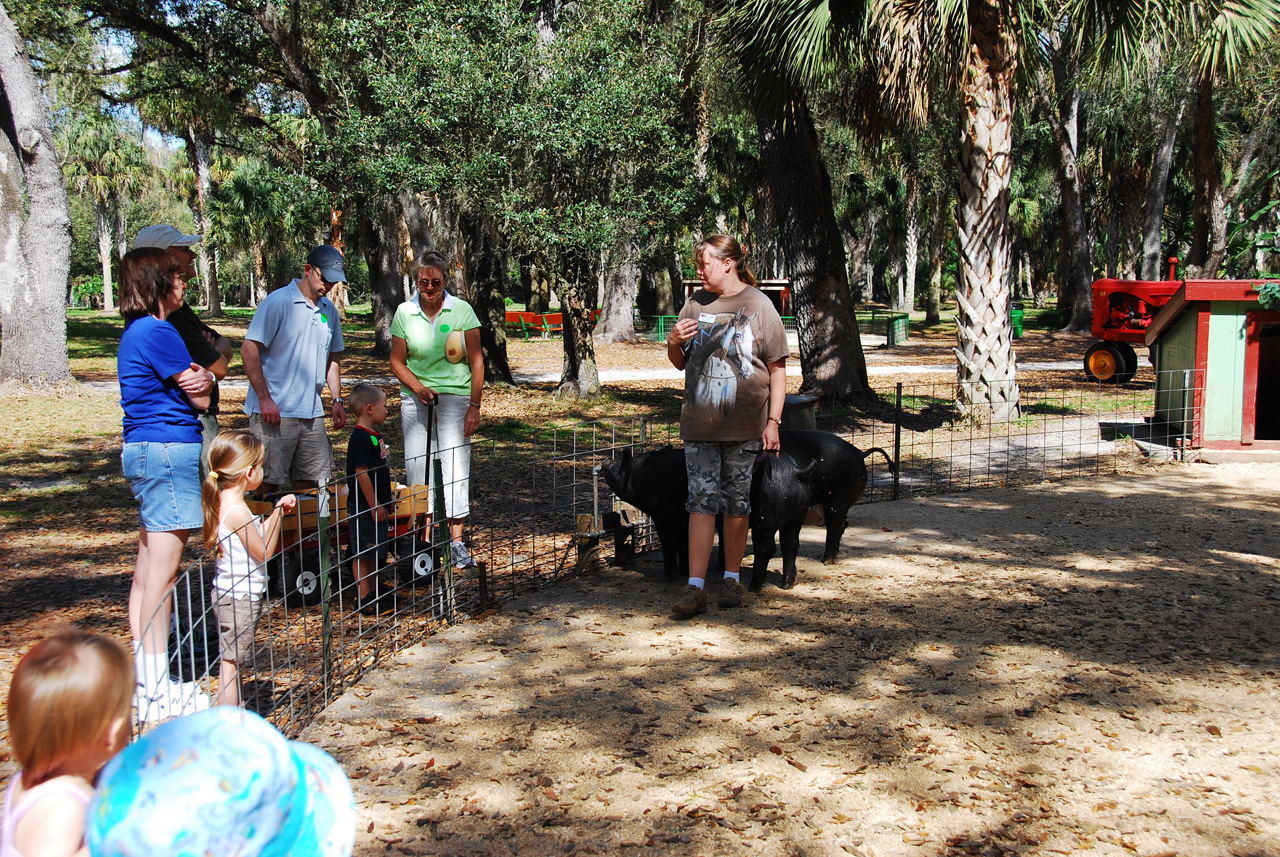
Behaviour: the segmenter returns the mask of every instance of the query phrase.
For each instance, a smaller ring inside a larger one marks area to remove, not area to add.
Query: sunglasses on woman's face
[[[425,288],[431,286],[438,286],[443,284],[444,280],[439,278],[434,279],[421,279],[417,282],[420,288]]]

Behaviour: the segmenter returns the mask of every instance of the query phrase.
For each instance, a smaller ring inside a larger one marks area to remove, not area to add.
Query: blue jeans
[[[140,516],[143,528],[149,532],[167,532],[201,529],[203,522],[200,467],[202,443],[133,442],[124,444],[121,457],[124,474],[140,507]]]

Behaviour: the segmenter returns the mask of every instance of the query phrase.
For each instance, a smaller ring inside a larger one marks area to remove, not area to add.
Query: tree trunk
[[[5,333],[0,343],[0,379],[42,386],[71,381],[66,339],[66,314],[63,301],[68,284],[71,238],[69,205],[60,160],[54,147],[46,101],[32,70],[22,42],[4,6],[0,4],[0,115],[4,119],[0,134],[0,325]]]
[[[186,138],[189,163],[195,176],[195,203],[193,211],[197,232],[203,237],[197,249],[199,272],[207,294],[207,313],[210,318],[221,318],[223,314],[218,275],[217,255],[211,239],[212,225],[209,209],[212,187],[209,146],[203,135],[197,133],[194,126],[188,125]]]
[[[1060,298],[1059,305],[1069,316],[1063,332],[1072,333],[1088,332],[1092,323],[1092,244],[1083,204],[1083,192],[1079,174],[1080,142],[1079,113],[1080,91],[1074,71],[1060,53],[1056,53],[1052,64],[1054,81],[1052,96],[1043,75],[1037,78],[1037,92],[1057,149],[1056,170],[1060,195],[1060,206],[1063,228],[1063,256],[1066,264],[1062,284],[1065,301]]]
[[[1205,267],[1210,276],[1216,276],[1222,267],[1226,257],[1230,208],[1234,206],[1247,181],[1262,134],[1270,128],[1269,117],[1271,109],[1268,105],[1258,119],[1254,127],[1240,143],[1238,160],[1233,171],[1234,179],[1227,189],[1219,182],[1210,210],[1210,253]]]
[[[1197,92],[1195,139],[1193,165],[1192,235],[1186,261],[1186,276],[1190,279],[1213,275],[1206,268],[1210,251],[1212,207],[1220,191],[1221,169],[1216,143],[1217,126],[1214,99],[1214,73],[1202,75]]]
[[[109,207],[106,200],[98,199],[95,203],[95,210],[98,245],[98,254],[103,285],[103,302],[102,309],[109,312],[115,309],[112,285],[111,246],[112,242],[112,227]]]
[[[563,319],[563,341],[564,353],[562,377],[555,394],[579,399],[592,397],[600,393],[600,384],[591,331],[590,314],[586,298],[595,278],[585,257],[572,255],[560,259],[561,276],[557,279]]]
[[[503,287],[505,280],[504,257],[499,237],[491,225],[479,215],[463,213],[459,218],[466,261],[466,273],[469,284],[470,301],[481,323],[481,337],[484,356],[486,382],[514,384],[508,360]]]
[[[768,107],[757,102],[756,113],[762,163],[768,178],[782,247],[790,272],[792,304],[798,327],[803,391],[845,402],[875,397],[868,383],[866,365],[846,278],[844,249],[834,215],[829,177],[820,155],[816,131],[802,95],[797,93],[782,111],[768,112]]]
[[[400,268],[399,214],[394,196],[385,196],[368,204],[360,222],[361,246],[364,251],[370,279],[370,291],[375,339],[370,355],[377,357],[389,357],[391,342],[391,325],[396,309],[403,301],[403,287]]]
[[[864,214],[863,227],[860,233],[855,233],[852,226],[846,223],[846,235],[850,237],[849,250],[848,276],[851,287],[851,298],[854,304],[866,303],[872,299],[874,279],[874,265],[870,262],[871,251],[874,245],[879,219],[879,209],[870,209]]]
[[[1165,261],[1162,244],[1163,217],[1168,184],[1178,131],[1185,113],[1187,100],[1182,97],[1173,113],[1161,113],[1159,122],[1163,125],[1148,176],[1143,210],[1141,279],[1153,281],[1163,279]]]
[[[618,249],[616,266],[608,274],[604,300],[599,321],[596,327],[595,336],[601,342],[611,343],[618,342],[634,343],[638,341],[635,329],[633,312],[639,287],[640,274],[639,249],[633,241],[628,240]]]
[[[1006,422],[1020,416],[1020,400],[1008,305],[1011,272],[1009,190],[1011,177],[1012,85],[1017,65],[1016,40],[1003,23],[1001,6],[993,0],[978,0],[969,5],[970,45],[961,87],[959,169],[957,192],[957,222],[960,256],[957,308],[958,409],[963,419],[978,422]]]
[[[534,255],[527,255],[523,261],[522,268],[522,276],[528,276],[528,297],[526,303],[526,309],[532,312],[543,313],[549,309],[551,286],[545,264]]]

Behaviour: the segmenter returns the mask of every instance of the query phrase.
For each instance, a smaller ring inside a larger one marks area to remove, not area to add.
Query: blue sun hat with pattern
[[[169,721],[144,735],[109,762],[103,770],[86,821],[86,841],[94,857],[205,857],[286,857],[290,855],[350,856],[354,844],[356,819],[353,793],[347,776],[332,757],[310,745],[288,740],[258,715],[227,705]]]

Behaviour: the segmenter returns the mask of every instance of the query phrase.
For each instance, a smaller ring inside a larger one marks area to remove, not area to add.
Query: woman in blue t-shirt
[[[177,573],[189,532],[203,525],[200,484],[201,425],[196,412],[208,406],[214,380],[212,373],[193,362],[177,330],[164,319],[183,305],[185,287],[177,257],[162,248],[138,248],[125,255],[120,266],[120,312],[127,322],[117,357],[124,431],[121,466],[140,507],[139,547],[129,605],[129,619],[135,647],[138,686],[134,705],[143,722],[194,712],[208,706],[208,699],[191,683],[180,685],[169,679],[167,644],[170,606],[167,595]]]

